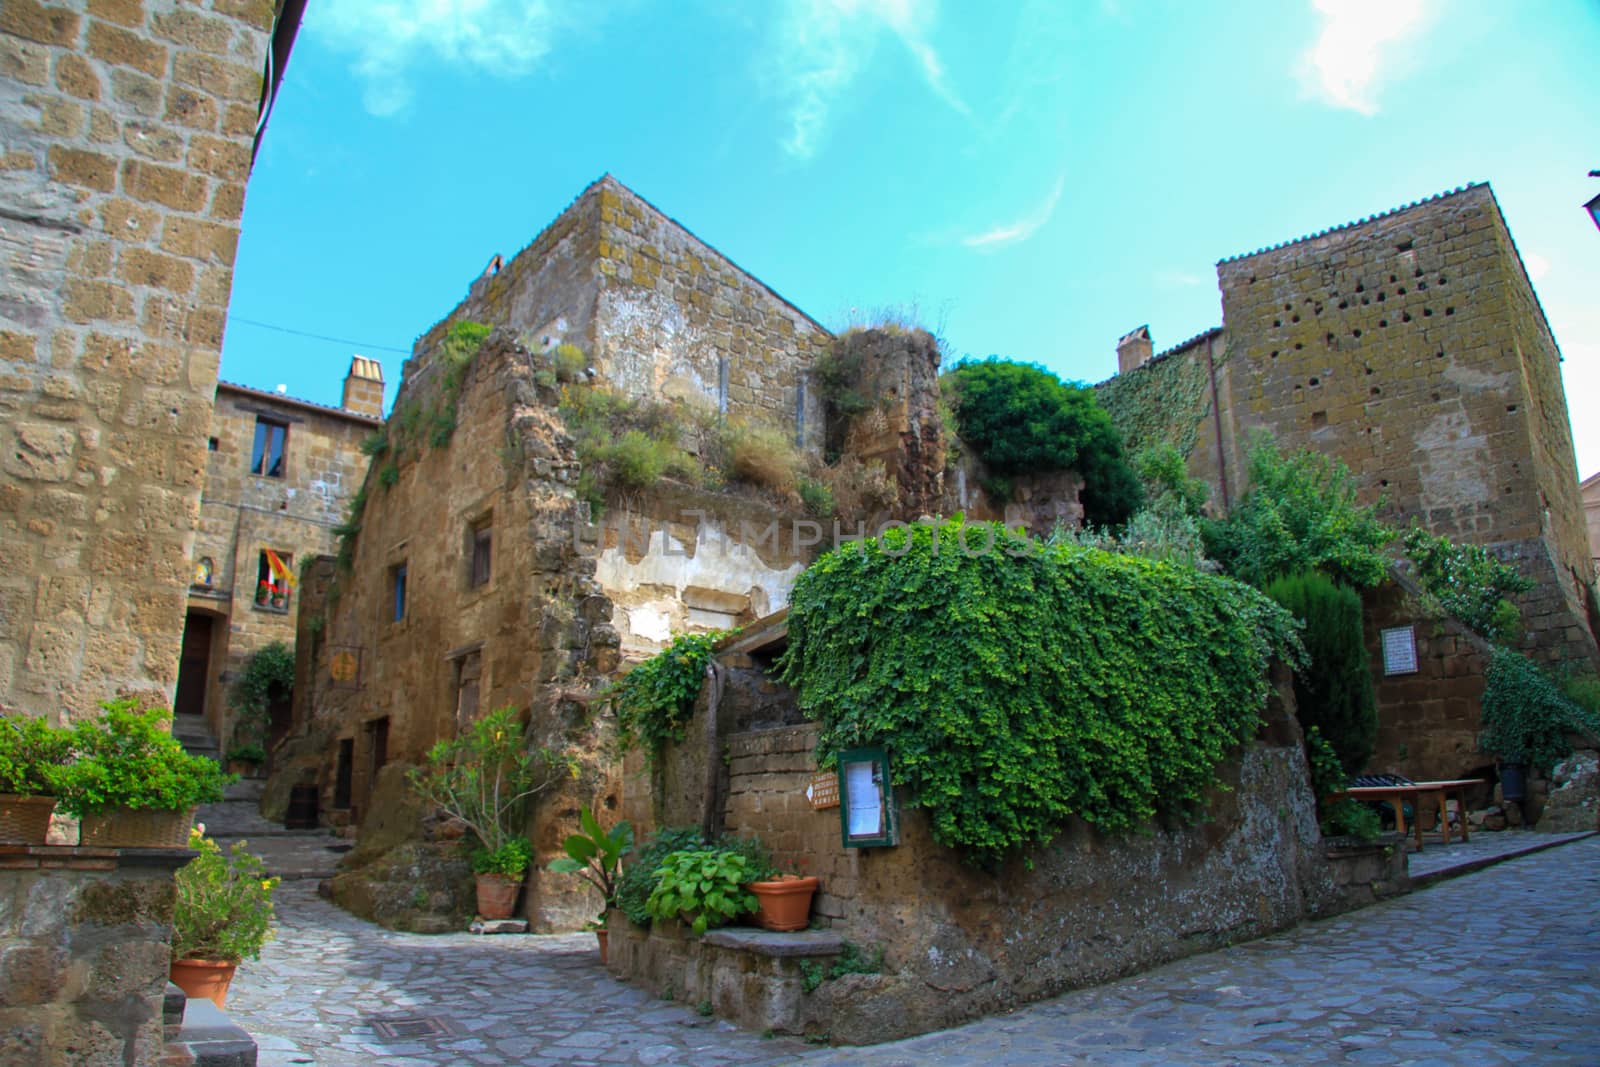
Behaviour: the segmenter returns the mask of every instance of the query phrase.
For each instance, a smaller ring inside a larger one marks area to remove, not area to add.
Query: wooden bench
[[[1469,838],[1465,791],[1467,787],[1486,784],[1484,779],[1463,779],[1459,780],[1430,781],[1378,786],[1355,786],[1330,795],[1333,800],[1346,798],[1387,802],[1392,806],[1396,819],[1396,829],[1403,834],[1407,831],[1402,801],[1412,799],[1415,812],[1420,810],[1424,794],[1437,803],[1438,823],[1445,844],[1449,844],[1451,833],[1448,817],[1447,799],[1453,792],[1458,805],[1461,838],[1465,843]],[[1423,842],[1420,818],[1413,818],[1413,827],[1416,851],[1423,851]]]

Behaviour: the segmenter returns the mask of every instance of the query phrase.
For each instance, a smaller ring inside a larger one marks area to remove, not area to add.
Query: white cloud
[[[1211,280],[1205,276],[1191,272],[1178,270],[1167,269],[1156,271],[1155,278],[1156,283],[1164,287],[1189,288],[1203,286]]]
[[[988,251],[1027,240],[1050,220],[1063,194],[1065,179],[1064,174],[1055,183],[1048,195],[1033,210],[1013,221],[961,239],[961,244],[982,251]]]
[[[858,78],[883,36],[892,37],[911,54],[930,90],[960,114],[969,114],[969,108],[952,87],[942,61],[926,35],[937,18],[935,0],[789,0],[774,29],[776,38],[770,54],[779,58],[773,70],[777,94],[784,100],[790,128],[782,146],[790,155],[803,159],[813,156],[824,133],[835,101]]]
[[[1300,57],[1298,73],[1308,92],[1334,107],[1348,109],[1369,116],[1378,112],[1377,93],[1401,43],[1419,34],[1429,20],[1429,0],[1312,0],[1312,9],[1322,18],[1321,30],[1314,44]]]
[[[308,5],[306,28],[336,49],[355,53],[354,71],[364,84],[364,105],[373,115],[391,115],[403,109],[413,97],[412,69],[419,61],[432,60],[509,79],[527,74],[550,52],[553,39],[566,21],[546,0],[329,0]]]
[[[1537,283],[1545,277],[1549,270],[1551,265],[1548,259],[1536,253],[1526,250],[1522,255],[1524,265],[1531,281]]]

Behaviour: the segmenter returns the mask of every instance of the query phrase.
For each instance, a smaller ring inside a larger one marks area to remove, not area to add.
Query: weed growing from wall
[[[1445,536],[1435,536],[1416,526],[1404,536],[1404,547],[1424,591],[1426,607],[1444,612],[1489,641],[1514,642],[1521,634],[1520,612],[1510,598],[1532,590],[1534,583],[1478,545],[1456,544]]]
[[[715,631],[710,633],[680,635],[659,653],[635,667],[615,683],[608,692],[608,700],[618,719],[618,739],[624,750],[641,743],[653,760],[667,741],[683,741],[685,726],[692,715],[715,644],[729,632]]]
[[[822,724],[818,758],[825,764],[842,748],[887,745],[896,783],[909,803],[926,809],[935,839],[982,863],[1046,843],[1074,816],[1106,832],[1126,832],[1158,814],[1197,817],[1223,757],[1252,736],[1269,693],[1268,668],[1273,656],[1302,659],[1293,618],[1273,601],[1240,583],[1177,565],[1062,544],[1045,545],[991,523],[964,524],[958,519],[897,529],[826,554],[800,576],[791,597],[788,649],[780,662],[783,679],[797,687],[801,709]]]

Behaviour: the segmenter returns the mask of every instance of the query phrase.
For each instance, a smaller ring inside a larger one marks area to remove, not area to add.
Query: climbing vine
[[[293,648],[280,640],[263,646],[248,657],[231,691],[230,705],[233,711],[234,725],[229,758],[254,760],[258,762],[265,759],[265,746],[269,725],[270,706],[275,700],[287,698],[292,693],[295,677],[295,657]]]
[[[642,743],[653,759],[667,741],[683,741],[685,726],[692,715],[715,644],[727,635],[729,631],[714,631],[709,633],[680,635],[659,653],[635,667],[609,689],[609,703],[617,715],[619,741],[624,749]]]
[[[1432,535],[1420,527],[1413,527],[1402,540],[1406,554],[1412,563],[1430,606],[1449,614],[1467,627],[1490,641],[1514,641],[1521,633],[1520,612],[1510,598],[1532,590],[1534,583],[1478,545],[1453,543],[1448,537]]]
[[[935,839],[982,863],[1049,841],[1073,815],[1107,832],[1129,831],[1155,815],[1197,816],[1222,758],[1252,735],[1269,692],[1268,667],[1273,656],[1302,659],[1292,616],[1252,588],[1187,567],[1063,543],[1044,544],[990,523],[965,524],[960,519],[896,529],[826,554],[799,577],[790,602],[788,649],[780,662],[783,678],[798,688],[801,709],[822,724],[818,755],[825,764],[840,750],[873,743],[888,747],[894,783],[928,814]]]
[[[1203,359],[1198,355],[1176,355],[1144,364],[1133,371],[1120,374],[1094,388],[1097,400],[1111,418],[1131,454],[1162,445],[1172,445],[1185,458],[1192,452],[1205,418],[1211,411],[1208,377]]]

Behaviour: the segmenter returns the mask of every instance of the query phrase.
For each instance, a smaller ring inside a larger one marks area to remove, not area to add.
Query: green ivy
[[[1153,446],[1170,445],[1186,458],[1192,453],[1201,429],[1212,409],[1208,375],[1203,358],[1197,355],[1165,358],[1147,363],[1135,370],[1119,374],[1095,388],[1097,400],[1110,416],[1130,452],[1137,453]]]
[[[680,635],[659,653],[636,666],[610,688],[607,699],[617,716],[619,742],[624,750],[642,742],[652,760],[666,742],[683,741],[685,727],[693,712],[715,644],[727,635],[729,631],[716,631],[708,633]]]
[[[230,704],[234,721],[229,759],[248,759],[256,752],[255,761],[259,762],[265,755],[264,747],[270,723],[270,707],[276,701],[290,698],[295,680],[295,654],[292,647],[281,641],[275,641],[264,646],[249,656],[232,688]]]
[[[801,575],[792,593],[782,677],[797,687],[802,710],[823,724],[817,756],[826,765],[840,749],[881,744],[889,749],[894,783],[904,788],[909,803],[926,809],[935,839],[982,863],[1049,841],[1072,816],[1108,832],[1128,831],[1158,814],[1197,817],[1223,757],[1252,736],[1271,688],[1267,670],[1273,657],[1302,658],[1292,616],[1267,598],[1239,583],[1182,566],[1064,544],[1042,544],[989,522],[964,525],[960,518],[894,530],[826,554]]]
[[[1587,735],[1591,740],[1600,739],[1600,717],[1568,699],[1554,681],[1523,655],[1501,646],[1494,646],[1486,676],[1486,688],[1482,700],[1482,731],[1479,741],[1481,750],[1506,762],[1528,764],[1538,772],[1547,772],[1574,749],[1569,737],[1574,733]]]
[[[1446,536],[1436,536],[1419,527],[1414,527],[1405,536],[1403,544],[1430,605],[1448,614],[1487,640],[1498,642],[1515,641],[1521,633],[1520,611],[1509,598],[1532,590],[1534,583],[1478,545],[1454,543]]]

